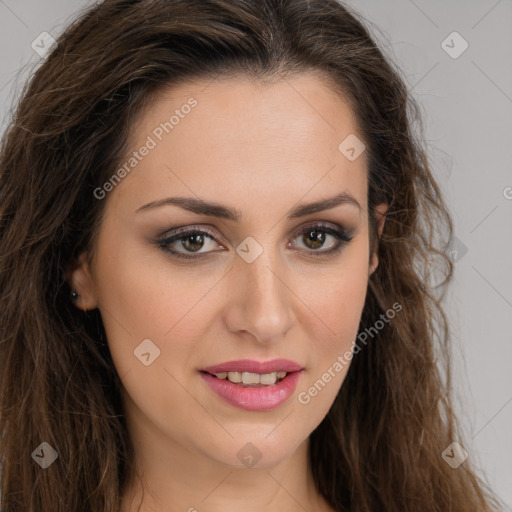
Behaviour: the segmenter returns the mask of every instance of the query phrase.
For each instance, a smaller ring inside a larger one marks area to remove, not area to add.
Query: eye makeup
[[[155,240],[154,244],[160,249],[173,258],[195,260],[203,259],[211,256],[211,254],[225,250],[225,246],[219,243],[220,249],[198,252],[204,248],[207,240],[217,243],[217,236],[209,226],[183,226],[169,229]],[[292,242],[287,245],[298,251],[314,258],[323,258],[336,255],[342,251],[344,247],[350,243],[353,238],[352,230],[348,230],[334,223],[316,222],[304,226],[294,233],[292,240],[300,237],[303,247],[296,249],[296,243]],[[328,249],[313,248],[319,245],[323,248],[330,236],[333,240]],[[313,247],[308,247],[307,243],[312,243]],[[196,250],[193,246],[200,246]]]

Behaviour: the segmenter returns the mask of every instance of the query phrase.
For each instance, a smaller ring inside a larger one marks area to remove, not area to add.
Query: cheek
[[[186,389],[187,370],[194,366],[194,353],[197,357],[197,347],[205,333],[204,325],[209,321],[205,311],[211,300],[220,300],[218,296],[211,298],[208,293],[219,279],[210,273],[173,268],[165,263],[165,258],[159,258],[157,265],[147,259],[143,261],[137,255],[137,251],[113,243],[103,246],[103,265],[97,270],[98,293],[101,313],[114,365],[126,391],[126,397],[136,405],[129,405],[130,410],[139,410],[163,430],[172,427],[177,436],[180,432],[190,432],[190,417],[184,414],[182,419],[176,417],[176,410],[188,413],[192,411],[200,417],[204,412]]]
[[[165,255],[156,254],[150,258],[142,256],[140,249],[122,245],[122,239],[113,240],[109,243],[104,241],[98,260],[103,262],[96,272],[97,291],[100,309],[112,357],[120,377],[133,369],[136,373],[145,368],[136,357],[134,353],[143,341],[149,339],[160,352],[151,367],[171,368],[181,370],[187,366],[187,360],[192,357],[194,348],[204,335],[214,307],[218,308],[221,298],[214,290],[223,272],[211,272],[192,266],[177,267],[166,261]]]
[[[366,296],[368,283],[368,246],[366,237],[361,236],[355,244],[341,256],[339,262],[316,276],[314,283],[305,276],[302,280],[302,286],[299,292],[316,316],[311,316],[311,321],[317,324],[320,332],[326,334],[320,345],[324,351],[331,352],[349,346],[356,336]]]
[[[312,285],[310,280],[304,280],[301,293],[306,297],[310,313],[304,312],[308,319],[305,323],[312,343],[310,371],[306,375],[298,394],[298,402],[309,411],[315,411],[314,418],[320,418],[326,415],[341,387],[351,364],[353,352],[353,344],[356,338],[367,292],[368,278],[368,247],[366,241],[362,240],[335,265]]]

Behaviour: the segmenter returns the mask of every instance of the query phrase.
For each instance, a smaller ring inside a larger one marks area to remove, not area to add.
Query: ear
[[[72,290],[76,290],[78,296],[76,300],[73,300],[75,306],[84,311],[92,310],[98,307],[93,280],[91,274],[86,252],[83,252],[79,257],[77,262],[75,264],[66,274],[66,278]]]
[[[382,234],[385,222],[385,215],[388,209],[388,203],[381,203],[375,207],[376,214],[378,219],[378,232],[379,240]],[[371,260],[369,266],[369,275],[373,274],[377,267],[379,262],[377,252],[376,250],[371,256]]]

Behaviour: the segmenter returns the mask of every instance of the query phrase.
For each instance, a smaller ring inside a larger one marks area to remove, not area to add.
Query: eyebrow
[[[143,211],[169,205],[175,205],[194,213],[221,218],[234,221],[239,221],[242,215],[240,211],[212,202],[208,202],[198,198],[180,197],[170,197],[164,199],[150,202],[139,207],[136,212]],[[350,204],[362,211],[361,205],[353,196],[346,192],[342,192],[336,196],[306,204],[301,204],[293,208],[288,215],[288,219],[292,219],[302,217],[311,214],[330,209],[342,204]]]

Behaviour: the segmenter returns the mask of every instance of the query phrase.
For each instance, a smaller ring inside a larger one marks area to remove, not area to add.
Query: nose
[[[279,341],[292,326],[295,318],[293,311],[293,292],[290,288],[285,267],[276,263],[277,260],[270,260],[265,250],[254,262],[248,263],[238,256],[235,261],[234,267],[229,274],[229,284],[228,303],[225,310],[225,319],[227,327],[233,333],[244,333],[254,339],[261,344],[270,344]]]

